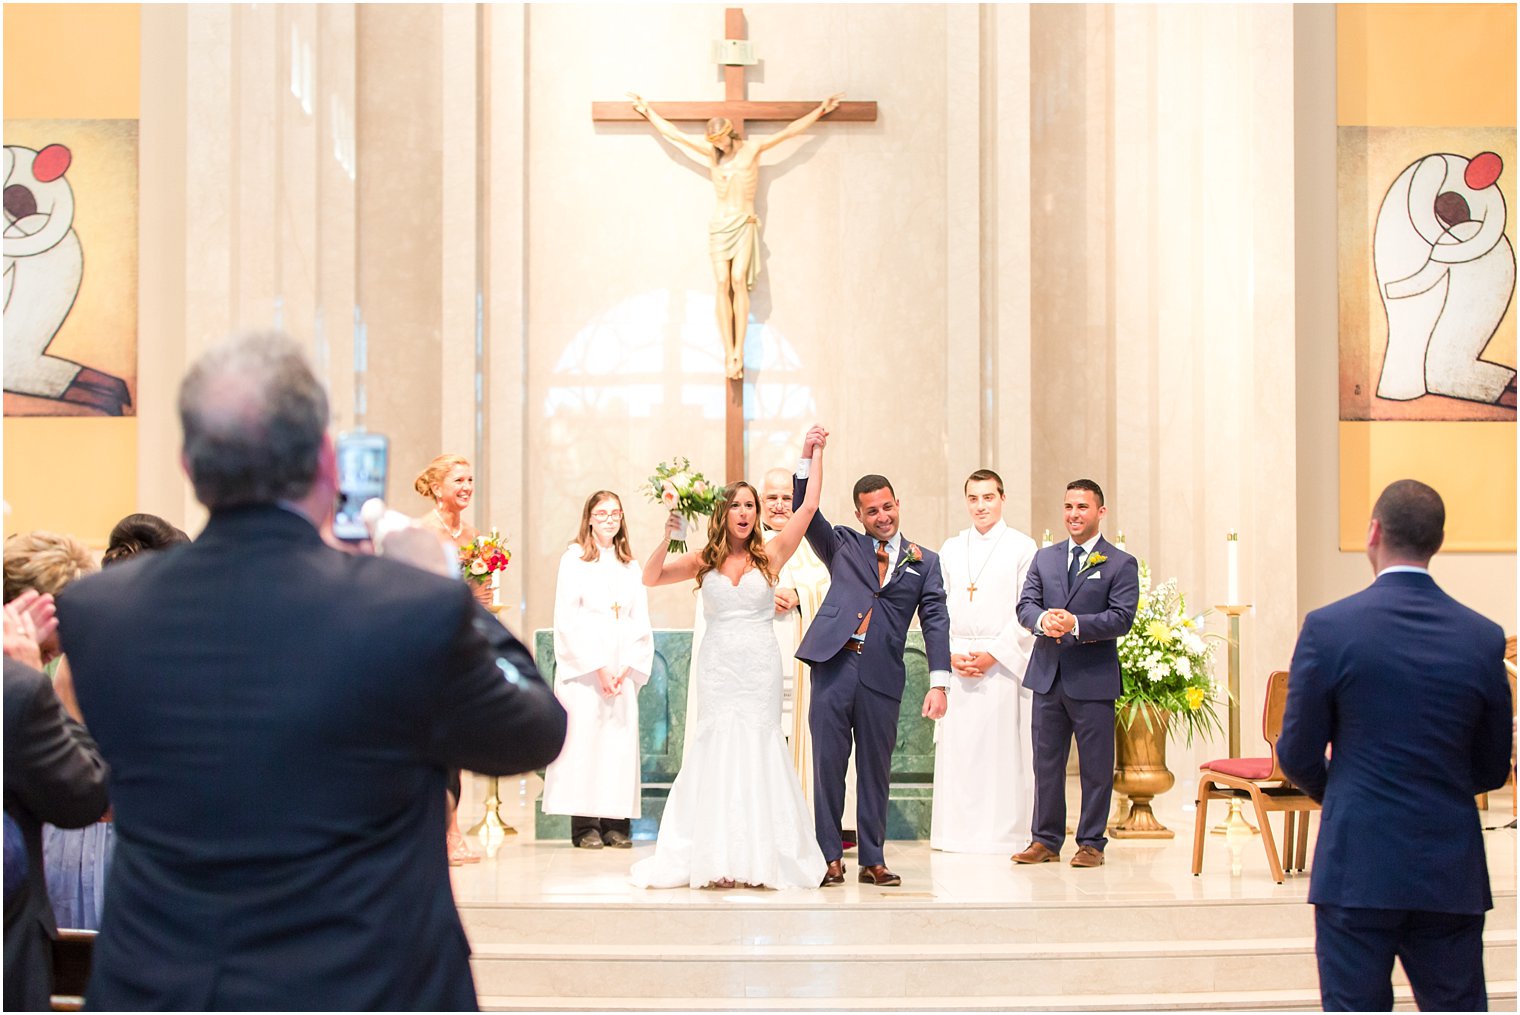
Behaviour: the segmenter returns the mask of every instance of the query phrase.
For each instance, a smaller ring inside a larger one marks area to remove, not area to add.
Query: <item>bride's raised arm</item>
[[[657,540],[656,546],[644,565],[642,576],[643,584],[649,588],[696,578],[699,562],[697,550],[683,553],[673,559],[667,559],[668,544],[680,527],[682,519],[678,512],[672,511],[668,516],[663,539]]]
[[[766,547],[773,568],[777,571],[787,563],[800,544],[818,509],[821,497],[823,449],[827,434],[822,428],[814,426],[805,440],[804,458],[810,453],[808,475],[802,503],[794,507],[792,516]]]

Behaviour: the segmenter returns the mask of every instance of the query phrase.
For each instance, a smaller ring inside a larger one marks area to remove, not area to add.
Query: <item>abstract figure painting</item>
[[[1516,370],[1481,358],[1513,300],[1515,274],[1515,253],[1506,235],[1506,203],[1497,183],[1505,166],[1495,152],[1483,152],[1470,159],[1454,154],[1431,153],[1406,167],[1386,193],[1378,215],[1373,244],[1374,267],[1388,323],[1387,345],[1376,397],[1406,402],[1433,393],[1484,405],[1516,406]]]
[[[1488,128],[1342,127],[1339,143],[1341,355],[1341,420],[1512,420],[1516,419],[1515,292],[1516,263],[1509,210],[1513,194],[1514,131]]]
[[[17,121],[5,122],[4,173],[4,382],[6,415],[133,415],[136,372],[136,203],[137,121],[124,120],[78,121]]]

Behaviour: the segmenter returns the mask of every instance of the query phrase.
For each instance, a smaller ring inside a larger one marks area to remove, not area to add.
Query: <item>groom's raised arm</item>
[[[832,572],[832,559],[835,548],[833,534],[833,528],[823,515],[820,507],[810,521],[805,534],[807,541],[826,567]],[[802,458],[799,462],[794,474],[793,493],[793,504],[801,504],[806,495],[806,484],[811,465],[810,458]]]

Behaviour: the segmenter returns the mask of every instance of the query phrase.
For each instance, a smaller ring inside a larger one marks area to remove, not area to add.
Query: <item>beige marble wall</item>
[[[1333,551],[1333,414],[1333,218],[1324,214],[1334,152],[1319,125],[1332,77],[1325,16],[1282,6],[1010,5],[756,5],[746,12],[762,63],[748,73],[751,98],[813,100],[836,90],[881,104],[876,124],[829,124],[770,154],[757,205],[766,228],[751,343],[750,474],[790,461],[811,421],[833,427],[825,514],[850,521],[849,485],[862,471],[883,471],[898,484],[907,535],[933,546],[964,525],[958,487],[969,469],[988,464],[1004,474],[1013,524],[1058,534],[1062,485],[1080,473],[1100,480],[1111,496],[1108,528],[1206,607],[1223,597],[1225,529],[1241,529],[1243,584],[1256,609],[1245,621],[1244,729],[1255,728],[1265,673],[1286,662],[1302,610],[1359,585],[1359,563]],[[526,631],[551,622],[555,563],[590,489],[622,491],[638,552],[652,548],[661,517],[635,490],[657,460],[684,453],[712,475],[722,471],[722,391],[704,227],[713,196],[705,174],[640,124],[592,124],[589,104],[637,89],[653,100],[719,98],[723,86],[707,50],[723,29],[722,6],[198,6],[143,9],[143,506],[192,523],[197,516],[174,462],[173,390],[184,364],[209,341],[240,327],[281,324],[309,343],[333,390],[337,426],[361,420],[393,437],[393,499],[419,512],[407,480],[443,447],[477,456],[477,522],[503,528],[517,553],[508,581],[509,624]],[[1514,556],[1442,560],[1457,590],[1513,626]],[[692,605],[685,589],[653,596],[657,624],[686,626]],[[367,363],[355,353],[355,333],[368,335]]]

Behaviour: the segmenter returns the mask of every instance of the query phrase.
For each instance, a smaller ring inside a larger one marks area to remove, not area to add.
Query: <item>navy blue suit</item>
[[[1132,626],[1139,599],[1137,560],[1100,536],[1076,582],[1068,584],[1069,538],[1036,552],[1016,612],[1021,625],[1039,634],[1038,618],[1048,609],[1066,609],[1078,619],[1077,631],[1057,639],[1038,635],[1022,684],[1034,693],[1032,736],[1035,777],[1035,808],[1031,838],[1058,853],[1065,839],[1066,817],[1065,792],[1066,765],[1073,733],[1077,740],[1082,799],[1076,842],[1102,850],[1106,845],[1105,829],[1111,802],[1114,759],[1114,702],[1123,689],[1116,643]],[[1100,553],[1105,559],[1092,563]]]
[[[1511,746],[1510,695],[1502,663],[1506,641],[1500,627],[1446,595],[1427,573],[1385,572],[1369,588],[1307,615],[1294,654],[1278,757],[1284,773],[1323,806],[1308,899],[1316,908],[1317,943],[1323,1004],[1327,1010],[1388,1010],[1393,1002],[1390,978],[1394,955],[1400,956],[1420,1009],[1475,1010],[1486,1008],[1481,939],[1484,913],[1493,906],[1475,794],[1501,786],[1507,778]]]
[[[819,511],[808,526],[807,540],[830,572],[831,586],[800,644],[795,657],[811,664],[810,730],[813,736],[815,828],[819,848],[830,863],[843,855],[840,834],[847,766],[852,742],[856,743],[858,852],[861,866],[882,865],[891,759],[905,682],[904,652],[907,630],[916,611],[920,619],[930,670],[950,670],[948,613],[938,555],[902,537],[897,563],[884,586],[879,581],[874,538],[850,528],[830,526]],[[844,648],[868,611],[873,611],[863,650],[857,654]],[[801,503],[806,483],[794,482],[794,502]],[[910,563],[906,557],[910,546],[916,546],[923,559]]]
[[[472,1010],[476,1005],[464,932],[454,904],[445,850],[446,770],[455,766],[499,776],[538,767],[555,758],[564,736],[565,715],[522,647],[477,603],[464,584],[381,558],[348,555],[328,547],[305,517],[270,506],[214,512],[197,542],[146,556],[75,582],[58,600],[60,630],[84,713],[110,767],[117,842],[87,996],[100,1009]]]

